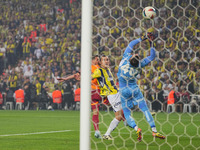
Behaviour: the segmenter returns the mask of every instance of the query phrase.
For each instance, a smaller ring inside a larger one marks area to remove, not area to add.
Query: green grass
[[[0,111],[0,150],[79,150],[79,111],[4,111]],[[130,127],[124,127],[123,122],[120,123],[117,129],[111,133],[115,140],[111,141],[107,141],[94,138],[94,129],[91,123],[91,149],[94,150],[98,149],[101,150],[114,150],[118,149],[123,150],[131,150],[133,149],[142,150],[146,149],[151,150],[155,150],[159,149],[166,150],[173,149],[177,150],[188,149],[200,149],[200,114],[191,114],[187,113],[183,114],[173,113],[169,114],[163,113],[156,113],[155,119],[157,130],[167,136],[166,140],[155,139],[152,137],[150,128],[143,115],[141,112],[134,112],[133,115],[138,125],[143,130],[143,141],[139,143],[136,140],[135,132]],[[101,111],[100,114],[100,130],[103,135],[106,130],[114,116],[113,112],[108,113]],[[59,131],[61,132],[38,134],[38,132],[50,132],[53,131]],[[35,133],[37,134],[22,135],[18,135],[25,133]],[[64,130],[70,130],[68,131],[62,131]]]

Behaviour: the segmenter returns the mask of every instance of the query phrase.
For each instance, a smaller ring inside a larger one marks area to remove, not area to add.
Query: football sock
[[[155,132],[157,132],[156,127],[152,127],[152,131]]]
[[[138,126],[135,126],[134,129],[136,132],[138,130]]]
[[[125,107],[123,109],[124,115],[126,119],[127,123],[129,127],[133,128],[137,125],[136,124],[134,120],[131,116],[131,112],[129,108]]]
[[[93,115],[93,118],[92,119],[95,131],[98,130],[99,130],[99,116],[97,115]]]
[[[110,135],[110,134],[118,125],[120,121],[115,118],[111,121],[111,122],[109,127],[106,133],[104,134],[106,135]]]
[[[153,118],[146,104],[145,100],[143,100],[139,102],[139,107],[140,109],[144,114],[146,118],[146,119],[151,127],[155,127],[155,123]]]
[[[95,130],[95,133],[100,134],[100,131],[99,130]]]

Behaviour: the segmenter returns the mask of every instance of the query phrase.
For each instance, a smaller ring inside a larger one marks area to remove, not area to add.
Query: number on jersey
[[[124,74],[130,73],[128,74],[131,76],[136,75],[138,73],[137,69],[134,69],[127,64],[121,67],[122,71],[123,69]]]

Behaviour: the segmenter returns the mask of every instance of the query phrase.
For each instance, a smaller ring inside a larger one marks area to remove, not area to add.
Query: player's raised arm
[[[141,67],[143,67],[147,65],[152,61],[153,61],[156,55],[155,48],[153,46],[153,42],[152,44],[153,40],[157,37],[155,35],[149,32],[148,34],[147,34],[150,45],[151,46],[152,46],[150,50],[150,56],[149,56],[142,60],[141,65]]]
[[[146,35],[143,36],[130,42],[125,51],[124,54],[127,54],[132,52],[134,46],[140,42],[145,40],[148,38],[146,37],[150,38],[148,37],[149,33],[147,33],[147,37],[146,36]]]
[[[133,47],[137,44],[143,40],[141,38],[137,38],[139,39],[136,39],[130,42],[125,51],[124,54],[131,53],[133,49]]]
[[[124,54],[131,53],[132,51],[134,46],[140,42],[145,40],[148,39],[149,39],[150,42],[154,40],[156,37],[155,35],[150,32],[148,32],[147,35],[142,36],[139,38],[130,42],[125,51]]]
[[[150,56],[149,56],[142,60],[141,65],[141,67],[143,67],[147,65],[152,61],[153,61],[156,55],[154,47],[151,47],[150,52]]]

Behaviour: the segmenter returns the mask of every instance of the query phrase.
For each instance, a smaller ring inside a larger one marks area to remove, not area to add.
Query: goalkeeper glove
[[[158,36],[156,36],[153,34],[149,32],[148,31],[147,36],[149,41],[150,47],[155,47],[155,43],[152,41]]]
[[[156,37],[153,33],[149,32],[148,31],[147,36],[149,40],[149,41],[153,41]]]
[[[142,41],[146,40],[147,39],[146,35],[144,35],[140,37]]]

